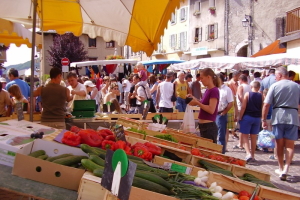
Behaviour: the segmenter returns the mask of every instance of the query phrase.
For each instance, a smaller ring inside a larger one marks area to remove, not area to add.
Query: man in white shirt
[[[166,74],[166,80],[163,82],[159,83],[157,91],[156,100],[156,107],[159,108],[159,112],[173,112],[173,102],[171,102],[171,98],[173,94],[174,86],[173,88],[173,83],[171,82],[174,76],[175,75],[171,72],[170,72]]]
[[[126,110],[129,110],[130,105],[129,102],[129,97],[130,89],[132,85],[128,79],[124,79],[122,83],[123,87],[124,95],[124,103],[126,107]]]
[[[143,102],[149,98],[151,98],[150,90],[148,85],[142,86],[142,85],[137,88],[136,97],[137,101],[136,101],[138,113],[143,114],[144,112],[145,107],[146,109],[145,102]],[[134,79],[139,79],[138,75],[134,75],[133,78]]]
[[[71,72],[67,75],[67,79],[69,84],[68,89],[69,89],[72,96],[73,96],[73,100],[69,102],[68,106],[68,111],[73,111],[74,104],[74,100],[86,100],[87,98],[87,96],[86,87],[82,84],[77,81],[77,77],[76,73]]]

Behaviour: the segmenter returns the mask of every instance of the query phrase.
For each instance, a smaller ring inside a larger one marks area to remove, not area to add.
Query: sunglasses
[[[119,90],[119,88],[113,88],[113,90]]]

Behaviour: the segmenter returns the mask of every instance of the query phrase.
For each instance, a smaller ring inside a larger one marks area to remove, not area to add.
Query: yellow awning
[[[60,34],[71,32],[75,35],[87,34],[89,37],[94,38],[98,36],[102,37],[106,41],[114,40],[121,46],[127,45],[131,46],[133,52],[144,51],[149,57],[157,47],[157,46],[170,18],[176,7],[179,7],[182,0],[99,0],[95,1],[87,0],[38,0],[38,5],[37,9],[38,15],[38,27],[45,31],[54,30]],[[10,1],[4,0],[0,0],[0,18],[4,18],[16,22],[21,22],[27,25],[32,24],[32,1],[16,0]]]
[[[0,43],[5,44],[3,45],[8,46],[13,43],[14,44],[19,47],[20,46],[23,44],[27,45],[30,49],[32,46],[31,44],[32,32],[23,27],[21,24],[14,23],[7,20],[1,19],[0,20]],[[41,49],[42,40],[40,35],[36,35],[36,46],[40,47]]]

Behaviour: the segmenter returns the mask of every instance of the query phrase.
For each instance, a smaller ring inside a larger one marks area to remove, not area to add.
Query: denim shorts
[[[261,122],[261,118],[259,117],[252,117],[248,115],[244,115],[242,119],[242,120],[239,121],[240,127],[240,132],[244,134],[258,134],[260,130]]]
[[[298,126],[291,124],[275,124],[277,125],[273,125],[273,132],[275,136],[276,139],[280,139],[284,138],[285,139],[297,141],[298,139]]]

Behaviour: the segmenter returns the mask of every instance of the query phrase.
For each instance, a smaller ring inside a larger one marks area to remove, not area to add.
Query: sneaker
[[[246,156],[245,160],[248,164],[248,162],[252,161],[252,159],[251,155],[247,155],[249,156]],[[255,160],[255,159],[254,158],[254,160]]]
[[[243,150],[245,148],[241,147],[238,147],[240,146],[236,145],[232,147],[234,148],[232,149],[238,149]]]
[[[279,169],[276,169],[275,172],[276,174],[281,175],[282,173],[283,172]]]
[[[274,155],[270,155],[269,158],[269,159],[276,160],[277,159]]]
[[[287,180],[287,174],[283,174],[279,175],[280,180],[285,181]]]

